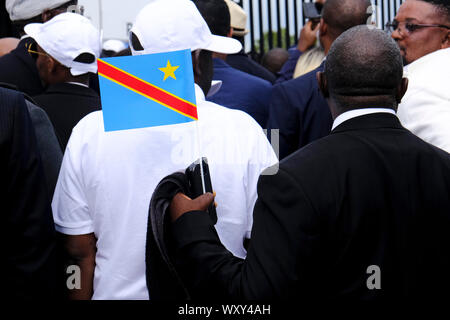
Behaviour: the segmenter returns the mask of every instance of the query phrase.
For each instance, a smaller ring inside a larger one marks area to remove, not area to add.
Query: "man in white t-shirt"
[[[84,118],[74,129],[66,150],[52,205],[56,228],[63,236],[68,253],[81,269],[81,289],[70,290],[71,298],[90,299],[149,299],[145,271],[145,246],[149,204],[153,191],[160,180],[173,172],[184,169],[198,158],[196,125],[200,132],[201,155],[208,158],[212,183],[220,204],[217,208],[218,219],[216,229],[225,246],[237,256],[244,257],[246,252],[243,246],[243,239],[249,236],[252,225],[252,210],[257,197],[256,185],[259,175],[266,168],[278,162],[277,158],[262,129],[251,117],[240,111],[225,108],[205,100],[205,95],[211,86],[212,72],[211,52],[234,53],[241,49],[240,43],[230,38],[213,36],[193,3],[188,0],[157,0],[147,5],[139,14],[131,31],[130,44],[134,55],[178,50],[191,48],[199,122],[111,132],[104,132],[102,112],[94,112]]]

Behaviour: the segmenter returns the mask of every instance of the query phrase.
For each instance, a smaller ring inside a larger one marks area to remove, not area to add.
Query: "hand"
[[[169,209],[172,222],[173,222],[183,215],[184,213],[192,211],[206,211],[207,209],[214,200],[216,193],[212,194],[213,193],[206,193],[198,197],[193,200],[184,194],[182,193],[177,193],[173,199],[170,205]]]
[[[316,34],[320,27],[320,23],[315,23],[315,22],[311,20],[310,19],[302,29],[300,35],[298,43],[297,48],[299,51],[304,52],[306,51],[314,45],[317,39]]]

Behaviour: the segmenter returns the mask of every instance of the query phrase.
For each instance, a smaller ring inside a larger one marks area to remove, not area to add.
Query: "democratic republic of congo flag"
[[[190,50],[183,50],[171,52],[133,56],[98,59],[98,71],[105,131],[112,131],[175,124],[198,120],[196,104],[193,70]]]

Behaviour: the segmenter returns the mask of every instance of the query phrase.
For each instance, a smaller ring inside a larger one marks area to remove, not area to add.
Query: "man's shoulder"
[[[27,71],[27,68],[24,62],[18,57],[12,53],[8,53],[0,58],[0,82],[4,81],[5,82],[10,81],[11,78],[17,77],[17,74],[24,76]]]
[[[205,118],[204,121],[210,122],[212,126],[217,127],[247,127],[250,129],[261,129],[255,120],[247,113],[238,109],[234,109],[228,108],[214,102],[210,101],[204,101],[200,107],[199,119],[203,114]]]
[[[405,75],[409,80],[409,85],[408,90],[402,102],[408,101],[410,103],[414,104],[417,94],[431,94],[437,99],[447,100],[450,96],[450,92],[448,89],[448,84],[450,80],[450,64],[447,62],[450,61],[450,48],[446,49],[442,49],[427,55],[417,60],[411,64],[405,67]],[[414,95],[415,99],[408,99]]]
[[[276,81],[276,76],[268,70],[247,56],[247,55],[238,54],[236,55],[227,55],[227,62],[234,68],[255,76],[262,79],[267,81],[272,84]]]
[[[239,87],[243,86],[247,88],[270,89],[273,85],[268,81],[235,68],[229,65],[226,66],[228,67],[219,69],[219,76],[221,70],[224,76],[226,76],[233,85]],[[214,79],[217,80],[225,80],[223,79]]]
[[[92,89],[73,84],[60,83],[60,84],[49,87],[45,92],[33,97],[37,104],[45,107],[49,107],[53,106],[58,108],[79,106],[81,108],[88,106],[94,110],[98,110],[101,103],[100,96]]]
[[[286,103],[289,103],[293,107],[297,109],[304,109],[310,102],[314,102],[318,101],[321,102],[326,103],[326,101],[323,97],[319,90],[316,78],[316,74],[320,69],[316,69],[300,77],[283,82],[275,85],[272,92],[273,101],[280,100],[280,99]]]
[[[12,101],[15,100],[22,98],[25,99],[22,93],[18,91],[7,88],[4,88],[0,86],[0,101],[2,102],[1,105],[4,106],[10,107],[13,106]]]
[[[449,67],[448,62],[450,58],[450,48],[446,48],[448,49],[443,49],[435,51],[424,56],[418,59],[405,67],[405,70],[413,75],[416,73],[425,73],[430,74],[430,68],[433,69],[442,67],[447,68]]]
[[[274,92],[283,92],[286,96],[295,98],[300,97],[304,97],[309,96],[313,94],[321,94],[318,90],[318,86],[316,77],[316,73],[321,70],[319,68],[297,78],[286,81],[279,83],[274,86]]]
[[[379,137],[379,132],[375,130],[352,130],[332,133],[309,144],[283,160],[287,167],[299,167],[298,164],[302,162],[302,166],[317,166],[317,163],[331,161],[335,163],[339,161],[351,165],[351,161],[347,161],[347,159],[355,159],[355,162],[362,158],[364,154],[369,155],[377,146],[383,148],[392,145],[391,140],[396,142],[395,153],[404,154],[428,156],[433,158],[442,160],[450,165],[450,154],[441,149],[430,144],[416,136],[405,128],[390,133],[386,130],[383,131],[383,138]],[[360,155],[357,157],[353,156],[356,154]],[[386,138],[391,137],[391,139]]]
[[[26,55],[29,54],[25,52],[24,45],[21,41],[16,48],[7,54],[3,55],[0,59],[0,65],[3,71],[13,70],[17,71],[16,68],[25,67],[25,63],[30,63],[32,60],[31,56]],[[1,72],[0,75],[1,77]]]
[[[282,160],[283,165],[287,167],[298,167],[298,163],[302,163],[302,166],[308,166],[306,165],[316,166],[318,162],[328,160],[333,153],[339,154],[338,149],[339,149],[338,145],[341,145],[342,137],[338,135],[329,135],[314,141],[308,144],[292,154]]]
[[[77,124],[73,129],[73,134],[78,134],[75,132],[79,132],[85,134],[97,134],[102,133],[104,132],[103,119],[103,114],[102,110],[98,110],[100,111],[95,111],[88,114],[80,120]]]

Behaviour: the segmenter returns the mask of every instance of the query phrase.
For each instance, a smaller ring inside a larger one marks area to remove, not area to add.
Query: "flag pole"
[[[197,118],[196,122],[196,126],[197,144],[197,148],[199,159],[200,166],[200,170],[202,185],[203,194],[206,193],[205,183],[204,178],[204,172],[202,160],[202,154],[201,150],[202,150],[201,142],[201,138],[199,124],[198,125],[199,121]]]

